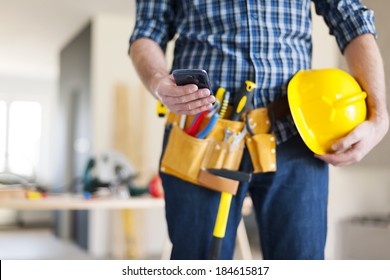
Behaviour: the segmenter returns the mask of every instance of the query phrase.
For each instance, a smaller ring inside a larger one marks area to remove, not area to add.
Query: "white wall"
[[[101,15],[94,18],[92,26],[93,31],[92,40],[92,88],[93,96],[92,103],[94,124],[93,125],[93,153],[99,153],[103,152],[108,148],[112,147],[113,143],[114,90],[117,84],[123,84],[129,89],[130,128],[132,136],[131,143],[131,159],[141,173],[139,182],[143,184],[147,183],[152,174],[156,173],[159,154],[161,147],[159,139],[162,140],[163,126],[164,120],[157,117],[156,112],[156,102],[145,89],[139,79],[127,54],[128,48],[128,42],[132,28],[133,21],[125,17],[106,15]]]
[[[314,8],[312,8],[313,32],[313,54],[312,67],[316,69],[329,68],[333,68],[338,66],[339,62],[339,50],[337,46],[336,42],[333,36],[329,35],[329,30],[324,22],[323,18],[315,13]]]
[[[363,162],[349,167],[338,168],[330,167],[329,201],[328,216],[328,235],[326,247],[326,259],[338,259],[343,255],[340,251],[340,235],[341,223],[352,217],[362,215],[377,213],[390,213],[390,174],[388,166],[372,165],[367,166]],[[314,44],[313,59],[313,68],[340,67],[342,58],[333,37],[328,34],[328,29],[322,18],[318,16],[313,12],[313,40]]]
[[[368,167],[359,165],[341,168],[331,168],[329,199],[329,208],[328,212],[329,218],[329,224],[326,252],[327,259],[340,259],[345,253],[341,252],[342,245],[340,244],[342,235],[340,231],[344,228],[342,224],[352,217],[358,217],[374,215],[389,215],[390,211],[390,175],[388,171],[389,167]],[[372,248],[372,251],[379,251],[383,248]],[[359,247],[359,244],[354,245]]]
[[[152,176],[158,172],[158,164],[161,148],[164,120],[157,117],[156,112],[156,102],[142,85],[134,69],[128,56],[128,43],[134,22],[134,9],[131,9],[129,17],[105,14],[95,16],[92,21],[92,63],[91,67],[92,109],[92,154],[98,154],[113,148],[114,122],[114,108],[115,88],[118,83],[128,87],[130,115],[130,129],[131,138],[129,143],[131,160],[140,174],[137,184],[146,185]],[[140,258],[153,254],[157,254],[162,248],[162,244],[166,237],[166,229],[164,211],[155,210],[147,211],[134,211],[131,219],[135,229],[134,236],[137,240],[134,254]],[[105,256],[110,255],[113,241],[112,237],[118,233],[107,231],[115,221],[122,220],[117,217],[124,213],[116,212],[107,213],[100,211],[91,211],[89,248],[95,256]],[[145,235],[151,233],[150,237],[146,239]],[[113,253],[118,257],[119,253]]]

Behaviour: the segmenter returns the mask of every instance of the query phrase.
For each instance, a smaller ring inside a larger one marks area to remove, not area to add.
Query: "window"
[[[39,163],[41,134],[42,114],[41,104],[34,101],[15,101],[7,102],[0,99],[0,171],[9,172],[32,178],[36,176],[36,169]]]
[[[5,168],[5,163],[6,139],[7,135],[6,130],[6,125],[7,119],[6,121],[7,114],[6,109],[6,105],[5,101],[1,100],[0,101],[0,170],[4,170]]]

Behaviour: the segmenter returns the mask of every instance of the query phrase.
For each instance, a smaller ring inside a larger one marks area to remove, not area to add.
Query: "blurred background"
[[[161,148],[164,120],[156,116],[156,103],[140,82],[127,54],[128,42],[135,20],[135,0],[72,0],[64,1],[42,0],[0,0],[0,141],[0,179],[34,182],[52,192],[82,192],[81,182],[89,160],[114,149],[122,151],[136,175],[133,183],[137,186],[148,186],[157,173]],[[132,211],[124,215],[123,210],[96,209],[87,211],[40,211],[8,209],[2,205],[0,192],[0,259],[153,259],[163,257],[165,249],[169,248],[163,207]],[[329,203],[328,236],[326,250],[326,259],[390,259],[390,137],[388,137],[361,163],[346,168],[331,168]],[[314,41],[313,68],[336,67],[346,69],[345,62],[321,17],[313,13],[313,31]],[[387,78],[390,78],[390,34],[388,30],[390,1],[367,0],[362,2],[375,11],[379,45],[385,61]],[[250,208],[245,215],[246,233],[253,258],[261,258],[257,231]],[[171,61],[172,45],[168,49],[167,61]]]

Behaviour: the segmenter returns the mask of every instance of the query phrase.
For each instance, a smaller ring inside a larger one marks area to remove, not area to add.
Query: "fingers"
[[[178,110],[177,112],[178,114],[187,115],[194,115],[204,111],[208,110],[212,108],[212,104],[207,104],[209,105],[203,105],[199,107],[197,107],[193,109]]]
[[[195,84],[191,84],[183,86],[176,86],[176,84],[172,84],[174,85],[170,85],[166,88],[162,88],[160,91],[160,95],[165,98],[172,98],[170,99],[180,98],[187,95],[191,95],[198,92],[198,88]],[[210,91],[206,89],[208,92]],[[210,95],[210,94],[211,93],[207,94]]]
[[[346,136],[342,138],[332,145],[332,149],[334,153],[330,154],[320,155],[314,155],[318,158],[326,162],[335,166],[344,166],[352,164],[361,161],[367,153],[371,150],[373,146],[372,142],[373,142],[372,138],[376,136],[373,131],[373,126],[368,122],[364,122],[358,126]]]
[[[316,155],[314,156],[334,166],[340,167],[345,166],[361,161],[365,154],[361,148],[361,145],[357,144],[355,146],[343,152],[339,153],[331,154],[320,155]]]
[[[215,97],[211,95],[209,90],[205,89],[188,94],[174,97],[170,96],[162,96],[161,100],[165,106],[166,105],[172,112],[179,114],[189,115],[196,114],[203,111],[210,109],[215,101]]]
[[[210,109],[215,101],[215,97],[213,96],[209,96],[209,97],[198,99],[190,102],[184,103],[176,104],[172,106],[176,111],[177,113],[182,114],[195,114],[202,111]]]
[[[162,103],[171,111],[178,114],[190,115],[195,114],[210,109],[215,101],[215,97],[211,95],[210,90],[208,89],[199,89],[195,84],[191,84],[183,86],[177,86],[171,76],[169,76],[162,80],[159,84],[156,94],[159,98]]]
[[[155,88],[155,92],[158,97],[159,97],[160,101],[164,101],[161,99],[180,97],[184,95],[190,94],[195,92],[198,91],[198,87],[194,84],[191,84],[183,86],[177,86],[174,79],[172,75],[170,75],[161,79],[157,82],[157,86]]]
[[[210,96],[210,91],[207,89],[201,89],[185,94],[181,93],[180,95],[172,96],[164,96],[164,100],[166,105],[184,104],[193,101],[202,99]]]
[[[346,136],[342,138],[333,144],[332,147],[333,152],[338,153],[345,151],[349,149],[355,144],[362,140],[364,136],[370,133],[370,129],[367,123],[362,123],[362,124],[358,126],[353,130]]]

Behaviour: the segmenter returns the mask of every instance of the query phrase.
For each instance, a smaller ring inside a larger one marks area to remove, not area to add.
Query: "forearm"
[[[359,83],[367,95],[368,119],[359,125],[344,137],[335,142],[332,146],[334,154],[316,155],[319,158],[327,162],[336,166],[342,166],[351,164],[358,162],[376,146],[383,138],[388,131],[389,123],[386,101],[386,94],[384,70],[381,56],[374,37],[370,34],[366,34],[357,37],[349,43],[344,52],[351,73]]]
[[[157,99],[161,101],[171,111],[178,114],[191,115],[210,109],[215,100],[214,96],[210,96],[210,93],[209,89],[199,89],[195,84],[191,84],[183,86],[177,86],[173,78],[169,73],[164,54],[160,46],[155,42],[146,38],[140,38],[133,42],[129,50],[129,54],[131,58],[136,70],[142,81],[147,88],[153,95]]]
[[[386,94],[385,79],[383,63],[375,38],[370,34],[365,34],[355,38],[345,49],[345,57],[352,75],[355,77],[363,89],[367,94],[368,119],[377,123],[378,125],[387,129],[389,123],[386,102]]]
[[[165,56],[162,50],[159,45],[155,42],[147,38],[140,38],[131,45],[129,49],[129,54],[135,68],[138,74],[146,88],[152,93],[155,98],[159,99],[156,93],[156,89],[157,83],[160,79],[169,75],[169,71],[166,63]]]

